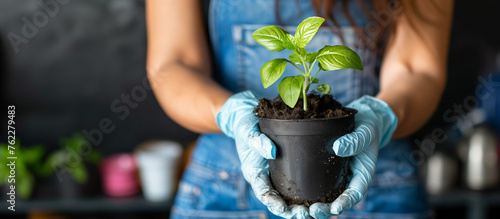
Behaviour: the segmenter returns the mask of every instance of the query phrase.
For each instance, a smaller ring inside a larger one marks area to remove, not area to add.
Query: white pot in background
[[[141,181],[142,189],[146,200],[155,202],[164,201],[171,199],[175,192],[176,175],[180,158],[182,154],[182,147],[179,143],[171,141],[150,141],[152,142],[147,142],[139,146],[135,153],[136,161],[139,168],[139,172]]]
[[[465,166],[465,180],[466,184],[470,189],[477,190],[485,190],[496,186],[498,182],[498,147],[498,143],[497,138],[493,130],[486,126],[477,126],[472,131],[469,138]]]

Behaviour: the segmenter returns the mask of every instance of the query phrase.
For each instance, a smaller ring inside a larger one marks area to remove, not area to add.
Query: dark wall
[[[144,90],[146,43],[144,4],[143,0],[71,0],[61,0],[57,10],[52,6],[44,4],[52,13],[46,12],[37,0],[2,0],[0,4],[0,37],[3,43],[7,64],[0,64],[2,91],[2,112],[6,112],[6,105],[16,104],[16,135],[26,145],[42,143],[55,148],[59,138],[77,132],[99,128],[100,121],[108,117],[116,129],[110,133],[103,135],[102,150],[107,154],[122,151],[129,151],[139,142],[153,138],[167,138],[186,142],[194,139],[195,135],[183,129],[170,120],[161,110],[152,92],[148,90],[143,101],[138,101],[136,109],[122,102],[122,95],[140,94]],[[474,95],[478,75],[492,73],[495,69],[495,60],[500,51],[500,32],[498,14],[500,10],[500,1],[488,0],[469,1],[465,0],[456,0],[454,19],[450,47],[448,82],[443,99],[436,114],[416,136],[429,134],[435,127],[448,127],[454,124],[443,120],[444,112],[453,108],[454,104],[461,104],[467,96]],[[9,37],[12,33],[24,38],[28,42],[19,44],[17,53]],[[114,102],[118,108],[115,113],[111,108]],[[125,108],[129,108],[129,114],[124,118]],[[42,2],[58,2],[54,0],[43,0]],[[1,116],[4,125],[6,116]],[[38,19],[39,26],[32,19]],[[5,136],[6,132],[1,132],[0,136]],[[47,17],[45,22],[41,13]],[[22,32],[24,27],[28,34]]]
[[[448,66],[448,80],[444,94],[438,109],[432,118],[422,130],[413,137],[416,138],[429,134],[437,127],[450,128],[456,128],[456,121],[452,122],[448,119],[443,118],[448,110],[453,110],[453,116],[459,116],[461,119],[464,114],[455,111],[458,106],[468,112],[464,107],[460,107],[468,97],[475,96],[475,88],[480,82],[478,76],[486,77],[500,71],[499,67],[500,49],[500,30],[498,22],[500,20],[498,14],[500,10],[500,1],[490,0],[479,0],[475,1],[459,0],[455,0],[455,6],[450,44]]]
[[[6,0],[0,2],[0,33],[6,47],[8,61],[11,66],[8,71],[2,71],[2,85],[3,111],[6,115],[6,105],[14,104],[16,108],[16,136],[26,145],[42,143],[52,147],[57,147],[59,138],[77,132],[94,130],[94,139],[101,123],[110,123],[114,130],[109,133],[102,133],[103,141],[99,146],[105,154],[132,150],[138,143],[152,138],[171,139],[183,142],[192,141],[196,136],[173,123],[164,113],[147,85],[145,68],[146,44],[144,1],[136,0],[101,0],[42,1],[43,5],[39,1],[29,0]],[[129,105],[126,100],[127,95],[130,100]],[[18,39],[23,42],[17,46]]]

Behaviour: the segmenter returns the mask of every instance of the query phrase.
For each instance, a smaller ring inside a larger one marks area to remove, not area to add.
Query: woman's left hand
[[[387,103],[370,96],[364,96],[345,106],[359,111],[355,118],[355,128],[353,132],[345,135],[336,140],[333,145],[333,149],[338,156],[345,157],[353,156],[350,160],[350,168],[353,175],[346,190],[332,203],[316,203],[310,206],[309,210],[309,214],[313,217],[318,219],[329,218],[334,215],[338,215],[358,203],[363,198],[374,175],[379,149],[388,144],[397,126],[397,118]]]
[[[276,148],[273,142],[265,135],[260,132],[258,125],[259,119],[254,115],[253,110],[258,105],[258,100],[252,91],[245,91],[236,94],[229,98],[217,114],[216,118],[216,122],[223,133],[235,140],[237,152],[241,162],[241,169],[244,177],[251,186],[258,200],[268,207],[269,211],[278,216],[285,218],[307,219],[310,218],[308,210],[305,206],[297,205],[288,206],[284,200],[273,187],[269,177],[269,168],[268,159],[275,159],[276,155]]]

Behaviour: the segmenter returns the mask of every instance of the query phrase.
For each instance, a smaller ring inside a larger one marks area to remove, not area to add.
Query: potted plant
[[[75,198],[89,196],[93,195],[99,191],[99,174],[97,166],[101,156],[81,134],[75,134],[70,137],[65,137],[60,140],[60,144],[61,148],[49,154],[45,163],[44,163],[42,172],[44,176],[48,176],[52,175],[49,183],[51,187],[55,185],[55,192],[59,197],[66,198]]]
[[[15,152],[14,154],[10,153],[10,149],[7,144],[0,144],[0,160],[3,165],[0,165],[0,184],[2,192],[9,193],[11,184],[15,186],[16,195],[22,199],[27,199],[32,196],[35,185],[36,178],[42,175],[41,171],[42,159],[45,153],[45,149],[42,145],[37,145],[25,148],[21,146],[19,141],[17,138],[13,147]],[[5,165],[13,161],[15,162],[15,169],[11,169],[9,165]],[[11,159],[8,157],[16,157],[16,159]],[[16,177],[9,177],[13,174]]]
[[[274,187],[289,204],[300,204],[308,206],[316,202],[332,202],[344,191],[349,173],[348,158],[339,157],[334,154],[332,147],[334,141],[339,137],[354,130],[354,117],[357,111],[349,108],[345,108],[330,95],[331,88],[327,83],[320,84],[316,77],[320,72],[351,68],[359,70],[364,69],[360,57],[348,47],[340,45],[331,46],[327,45],[316,52],[309,52],[304,48],[312,39],[324,21],[322,17],[310,17],[301,22],[298,26],[294,36],[277,26],[266,26],[255,31],[252,36],[258,43],[271,51],[281,51],[285,49],[293,51],[288,59],[281,58],[272,60],[264,64],[260,72],[263,85],[265,89],[275,83],[283,74],[287,64],[291,64],[301,74],[283,78],[278,86],[279,96],[273,100],[262,98],[254,111],[259,120],[259,127],[275,144],[277,148],[275,160],[269,160],[269,167],[270,177]],[[311,84],[317,84],[316,89],[324,95],[314,92],[308,93]],[[318,70],[313,73],[313,67],[318,63]],[[298,65],[302,65],[304,69],[300,69]]]

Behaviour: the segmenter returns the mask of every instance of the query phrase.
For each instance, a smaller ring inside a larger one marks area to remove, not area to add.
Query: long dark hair
[[[345,44],[345,39],[339,24],[333,15],[334,7],[340,6],[342,10],[343,15],[353,28],[362,46],[367,46],[383,54],[383,49],[395,31],[395,24],[398,18],[405,12],[408,16],[418,16],[425,20],[425,15],[416,11],[414,5],[414,1],[398,0],[373,0],[369,1],[361,0],[310,0],[317,15],[326,19],[325,25],[331,26],[334,28],[331,30],[338,34],[343,44]],[[349,1],[356,1],[364,13],[365,16],[370,20],[365,27],[360,27],[355,21],[355,20],[349,11]],[[279,12],[279,0],[275,0],[275,13],[278,24],[282,24]],[[414,26],[411,21],[410,25]]]

